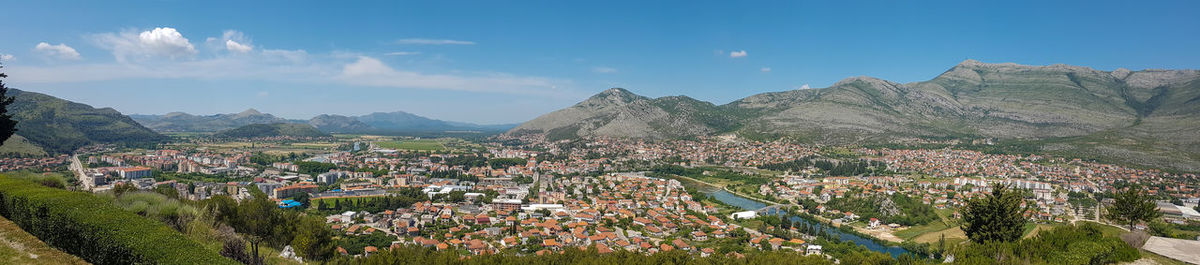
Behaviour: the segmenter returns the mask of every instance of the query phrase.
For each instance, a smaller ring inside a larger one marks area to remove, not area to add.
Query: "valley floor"
[[[90,264],[81,259],[54,248],[41,241],[37,238],[21,229],[14,223],[7,219],[0,217],[0,264]]]

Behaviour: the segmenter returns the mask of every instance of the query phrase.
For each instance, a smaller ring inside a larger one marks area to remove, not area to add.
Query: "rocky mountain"
[[[195,115],[179,112],[174,112],[163,115],[130,115],[133,119],[151,129],[161,132],[213,132],[253,124],[264,124],[288,122],[288,120],[269,114],[262,113],[254,109],[248,109],[239,113],[207,115]]]
[[[697,100],[684,96],[665,97],[653,99],[638,95],[621,88],[613,88],[593,96],[571,107],[553,112],[517,126],[508,132],[512,134],[543,133],[549,138],[554,140],[588,136],[604,136],[661,139],[701,136],[728,130],[736,122],[718,107],[710,103]]]
[[[141,125],[130,118],[111,108],[94,108],[88,105],[69,101],[39,93],[10,89],[9,96],[15,97],[9,111],[18,122],[16,135],[23,137],[9,140],[5,143],[20,144],[27,147],[21,149],[31,149],[30,144],[43,150],[30,150],[33,154],[56,153],[67,153],[86,145],[100,143],[114,143],[143,144],[164,140],[165,137]]]
[[[574,106],[544,115],[510,130],[508,135],[543,134],[549,139],[600,136],[659,139],[733,133],[748,137],[787,138],[830,144],[891,143],[920,139],[992,139],[1026,149],[1072,154],[1103,160],[1116,160],[1195,171],[1200,169],[1200,70],[1182,70],[1102,71],[1084,67],[1064,65],[1032,66],[1008,63],[992,64],[966,60],[931,80],[904,84],[868,77],[847,78],[827,88],[795,90],[754,95],[719,106],[680,96],[651,99],[620,89],[607,90]]]
[[[273,137],[325,137],[330,135],[320,131],[308,124],[285,123],[274,123],[272,124],[255,124],[247,125],[232,129],[224,130],[216,133],[212,136],[219,138],[250,138]]]

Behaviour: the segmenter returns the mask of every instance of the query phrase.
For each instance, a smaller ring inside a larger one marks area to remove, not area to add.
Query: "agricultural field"
[[[22,230],[14,223],[7,219],[0,217],[0,264],[89,264],[77,257],[63,252],[48,245],[32,235]]]
[[[436,140],[421,139],[419,140],[410,140],[388,141],[375,143],[381,148],[403,150],[426,151],[440,151],[448,149],[442,143]]]

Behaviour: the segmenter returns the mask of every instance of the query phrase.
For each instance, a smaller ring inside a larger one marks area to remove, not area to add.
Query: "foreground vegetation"
[[[10,219],[24,230],[53,246],[93,263],[104,264],[237,264],[232,260],[222,257],[216,253],[206,250],[199,244],[164,224],[124,210],[101,198],[90,194],[74,192],[44,186],[32,182],[0,176],[0,215]]]
[[[0,263],[5,264],[89,264],[81,259],[54,248],[41,241],[34,236],[22,230],[14,223],[4,218],[0,218]]]

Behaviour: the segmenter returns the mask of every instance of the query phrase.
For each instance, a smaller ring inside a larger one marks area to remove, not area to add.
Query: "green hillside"
[[[65,153],[70,152],[81,146],[98,143],[144,144],[164,140],[165,137],[142,126],[130,118],[111,108],[94,108],[88,105],[68,101],[43,94],[12,89],[10,93],[15,99],[9,110],[17,122],[17,132],[31,143],[40,147],[49,153]]]

